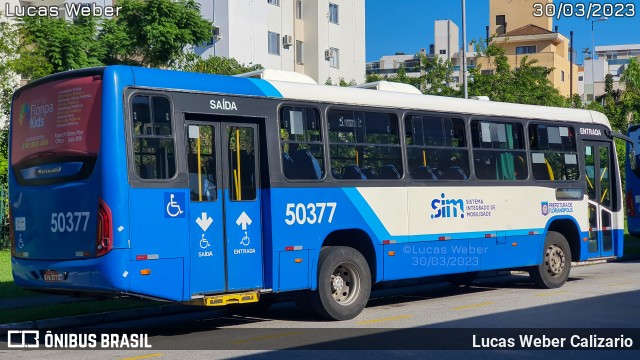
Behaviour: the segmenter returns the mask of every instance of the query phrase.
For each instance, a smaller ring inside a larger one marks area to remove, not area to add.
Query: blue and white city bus
[[[113,66],[60,73],[32,82],[14,93],[11,118],[10,193],[13,274],[17,285],[38,290],[127,294],[180,302],[220,305],[259,301],[262,295],[301,291],[319,314],[335,320],[357,317],[367,303],[372,285],[386,281],[457,274],[469,277],[483,270],[526,269],[540,288],[562,287],[570,274],[571,261],[622,255],[623,243],[622,190],[610,124],[604,115],[592,111],[532,106],[303,83],[211,75],[122,66]]]

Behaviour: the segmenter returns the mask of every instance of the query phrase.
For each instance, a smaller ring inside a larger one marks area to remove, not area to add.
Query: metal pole
[[[574,32],[570,30],[570,44],[569,48],[570,54],[570,95],[569,93],[571,106],[572,107],[574,106],[573,97],[573,38]]]
[[[592,101],[595,101],[595,84],[594,69],[595,63],[594,65],[595,55],[595,46],[594,25],[595,21],[592,21],[592,47],[591,62],[591,66],[592,86]]]
[[[464,98],[468,100],[467,70],[466,47],[467,47],[466,32],[466,1],[462,0],[462,23],[463,41],[462,56],[463,54],[462,65],[463,76],[464,90]]]

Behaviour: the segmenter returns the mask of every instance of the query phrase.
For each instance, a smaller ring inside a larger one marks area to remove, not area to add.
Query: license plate
[[[56,271],[52,271],[48,270],[50,271],[45,271],[43,277],[46,282],[59,282],[63,281],[64,277],[64,274]]]

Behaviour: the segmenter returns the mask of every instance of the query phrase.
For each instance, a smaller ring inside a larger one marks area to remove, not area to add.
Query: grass
[[[130,309],[161,305],[166,303],[124,297],[126,298],[98,299],[92,300],[84,299],[80,301],[70,298],[70,302],[66,303],[18,308],[0,311],[0,324],[69,316],[88,314],[100,312]],[[38,296],[43,296],[42,294],[22,289],[14,284],[11,271],[11,259],[10,250],[0,250],[0,299],[18,298]]]
[[[11,269],[11,257],[9,248],[4,250],[0,250],[0,299],[35,296],[41,295],[38,293],[22,289],[14,284]]]

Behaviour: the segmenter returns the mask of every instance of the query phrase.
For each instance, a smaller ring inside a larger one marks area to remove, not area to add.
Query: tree
[[[107,64],[122,63],[153,67],[170,67],[179,60],[185,47],[189,45],[196,46],[211,39],[213,27],[212,23],[202,18],[199,9],[200,5],[194,0],[120,0],[117,5],[122,7],[119,17],[105,21],[99,35],[98,40],[106,45],[107,52],[103,62]]]
[[[16,80],[16,74],[13,66],[18,44],[18,39],[15,26],[6,19],[2,13],[0,13],[0,38],[0,119],[9,119],[11,97],[18,84]]]
[[[22,17],[20,27],[20,42],[17,51],[20,60],[16,60],[15,69],[24,77],[33,80],[52,73],[74,69],[103,65],[122,64],[156,67],[174,67],[179,60],[183,59],[185,47],[199,45],[210,39],[214,28],[210,22],[202,18],[199,9],[199,4],[194,0],[120,0],[117,5],[122,7],[119,17],[110,19],[80,16],[72,21],[43,17]]]
[[[98,19],[94,17],[79,17],[72,21],[40,16],[32,17],[26,16],[20,18],[20,45],[18,49],[20,58],[17,67],[19,72],[26,78],[35,79],[53,73],[74,69],[102,65],[101,59],[104,52],[103,48],[96,40],[98,25]]]
[[[450,86],[453,81],[453,65],[449,59],[444,60],[439,57],[434,57],[428,58],[423,56],[421,60],[421,69],[424,73],[420,79],[420,83],[425,85],[423,89],[421,89],[424,94],[458,97],[461,93]]]
[[[515,103],[550,106],[568,106],[569,102],[553,86],[548,77],[552,69],[535,65],[538,61],[524,56],[516,69],[511,69],[504,48],[494,43],[486,44],[482,42],[476,42],[478,54],[477,64],[482,64],[470,70],[469,94],[477,96],[489,96],[490,100]],[[482,66],[486,66],[488,71],[483,71]]]
[[[637,58],[631,58],[629,63],[623,73],[621,77],[620,81],[625,84],[625,91],[631,93],[640,94],[640,64]]]
[[[253,65],[249,66],[239,63],[236,59],[220,57],[210,57],[206,59],[201,58],[195,54],[190,53],[186,64],[184,65],[183,70],[187,71],[214,74],[229,75],[234,75],[248,72],[260,69],[262,69],[262,65]]]

